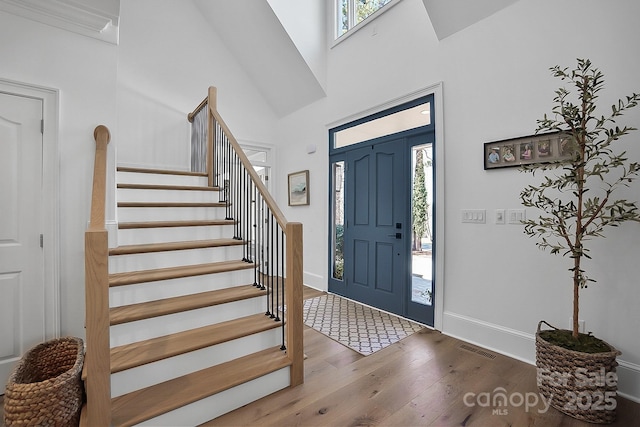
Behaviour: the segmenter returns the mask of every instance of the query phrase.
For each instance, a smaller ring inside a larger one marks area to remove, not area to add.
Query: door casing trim
[[[444,269],[445,237],[445,217],[444,166],[445,162],[444,137],[443,81],[431,85],[351,115],[326,124],[327,132],[332,129],[394,107],[428,95],[433,95],[434,101],[434,108],[435,142],[434,147],[435,159],[435,192],[437,199],[435,213],[435,239],[437,243],[434,253],[434,265],[435,275],[434,292],[435,296],[434,317],[434,329],[441,331],[443,327],[445,270]]]
[[[45,335],[46,339],[56,338],[60,336],[60,258],[59,193],[58,143],[59,115],[59,90],[51,88],[0,78],[0,91],[26,97],[42,100],[44,127],[43,136],[42,193],[42,206],[44,211],[43,230],[44,239],[43,256],[44,262],[45,314]]]

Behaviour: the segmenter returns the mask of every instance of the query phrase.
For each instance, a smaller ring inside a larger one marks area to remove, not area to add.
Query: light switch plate
[[[525,209],[508,209],[507,214],[507,220],[509,224],[515,224],[520,225],[522,220],[523,222],[526,218]]]
[[[483,209],[463,209],[461,212],[461,222],[466,223],[476,223],[478,224],[486,222],[486,211]]]

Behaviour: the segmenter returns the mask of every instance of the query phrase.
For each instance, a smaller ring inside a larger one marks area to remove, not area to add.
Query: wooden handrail
[[[222,129],[229,141],[245,169],[246,169],[268,207],[274,215],[280,227],[286,232],[287,225],[287,221],[284,215],[271,195],[255,170],[245,153],[231,133],[218,112],[210,107],[210,111],[213,116]]]
[[[98,125],[94,131],[94,138],[96,143],[96,147],[94,163],[93,186],[92,191],[91,209],[89,229],[92,230],[104,229],[105,225],[105,206],[106,184],[106,172],[107,146],[110,140],[110,133],[107,127],[103,125]]]
[[[108,234],[105,228],[105,207],[107,148],[110,138],[108,127],[101,125],[95,128],[94,135],[96,146],[90,220],[89,228],[85,233],[85,297],[86,319],[86,339],[87,355],[85,359],[87,405],[85,418],[89,426],[100,425],[109,426],[111,421],[110,394],[110,367],[108,269]]]
[[[193,123],[194,116],[206,106],[208,102],[208,97],[207,97],[190,113],[187,116],[188,122]]]
[[[207,172],[209,179],[209,185],[213,187],[214,173],[220,173],[214,170],[215,149],[219,144],[214,138],[224,135],[225,143],[229,143],[234,154],[239,160],[243,170],[248,174],[253,185],[257,190],[265,204],[286,236],[286,272],[284,296],[285,314],[287,356],[291,362],[290,387],[304,383],[303,322],[303,300],[302,296],[303,272],[303,227],[301,223],[289,223],[257,173],[241,147],[218,112],[216,106],[217,89],[213,86],[208,88],[208,96],[188,117],[191,122],[196,113],[200,113],[205,104],[208,108],[207,121]]]

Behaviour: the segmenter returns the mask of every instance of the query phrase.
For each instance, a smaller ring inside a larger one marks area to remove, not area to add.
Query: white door
[[[4,386],[12,370],[24,352],[35,345],[45,340],[45,305],[44,258],[40,240],[43,222],[42,207],[43,138],[41,124],[43,116],[43,100],[0,92],[0,332],[0,393],[4,393]]]

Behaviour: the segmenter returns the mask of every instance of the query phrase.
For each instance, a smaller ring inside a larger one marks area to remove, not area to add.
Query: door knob
[[[389,234],[388,237],[395,237],[397,239],[401,239],[402,237],[402,233],[397,233],[393,234]]]

